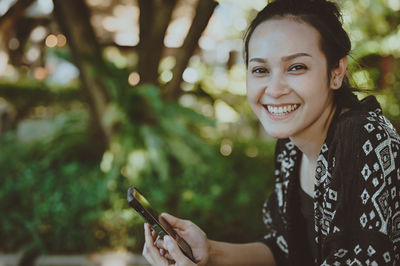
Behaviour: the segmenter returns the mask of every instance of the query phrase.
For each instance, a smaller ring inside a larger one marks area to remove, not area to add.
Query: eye
[[[251,71],[252,74],[256,74],[256,75],[258,74],[259,75],[268,73],[268,70],[266,68],[262,67],[254,67]]]
[[[295,65],[294,65],[289,68],[289,72],[300,72],[304,70],[307,70],[308,69],[305,65],[297,64]]]

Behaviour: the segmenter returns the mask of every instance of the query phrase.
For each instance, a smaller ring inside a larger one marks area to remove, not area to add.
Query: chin
[[[290,137],[290,133],[289,135],[288,132],[284,132],[275,130],[269,130],[265,129],[265,126],[264,128],[265,132],[272,137],[278,139],[285,139]]]
[[[278,133],[276,134],[270,134],[267,132],[268,134],[274,138],[279,139],[285,139],[289,138],[289,135],[285,134]]]

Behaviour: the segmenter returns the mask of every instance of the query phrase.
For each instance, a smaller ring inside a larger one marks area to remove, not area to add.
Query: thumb
[[[172,227],[177,228],[181,230],[185,230],[187,228],[188,224],[187,224],[188,222],[184,220],[178,218],[167,213],[162,213],[160,216],[166,220]]]
[[[164,245],[173,259],[175,260],[176,264],[177,265],[181,265],[179,264],[190,262],[188,258],[183,254],[178,245],[176,241],[171,237],[167,235],[167,236],[164,237]]]

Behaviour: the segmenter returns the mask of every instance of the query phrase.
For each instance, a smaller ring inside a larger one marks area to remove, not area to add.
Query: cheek
[[[317,75],[313,75],[306,78],[302,78],[294,79],[289,85],[295,92],[301,98],[305,101],[310,101],[308,100],[316,101],[319,103],[330,93],[330,89],[327,86],[326,80]]]
[[[256,109],[258,105],[257,106],[258,101],[258,97],[257,93],[251,90],[248,90],[247,93],[247,98],[249,103],[253,110],[254,112],[255,110]]]
[[[256,103],[258,100],[259,95],[260,93],[260,89],[257,89],[256,83],[255,85],[251,80],[247,80],[246,82],[246,86],[247,96],[248,99],[252,105]]]

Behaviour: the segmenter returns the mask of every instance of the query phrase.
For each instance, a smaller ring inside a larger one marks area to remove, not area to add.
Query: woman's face
[[[315,134],[315,128],[326,118],[333,108],[333,90],[329,87],[326,57],[320,49],[320,36],[318,31],[308,24],[290,18],[270,19],[258,25],[251,36],[248,48],[247,91],[248,99],[252,108],[268,134],[277,138],[295,137],[310,133]]]

